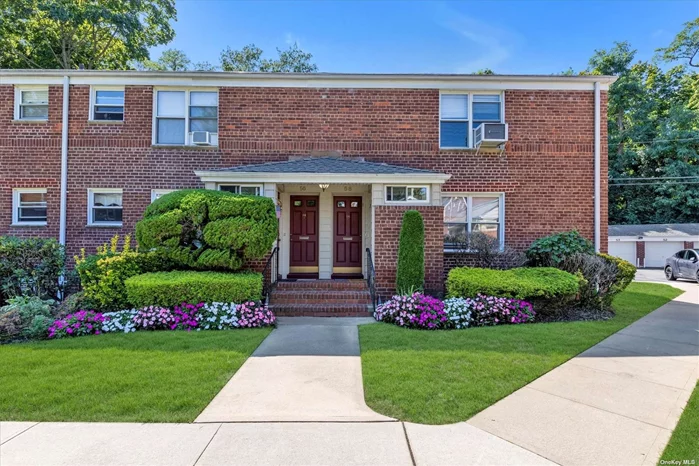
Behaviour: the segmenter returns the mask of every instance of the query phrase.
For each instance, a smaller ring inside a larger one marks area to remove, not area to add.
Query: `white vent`
[[[474,130],[474,143],[475,147],[497,147],[502,145],[508,141],[508,125],[505,123],[483,123]]]
[[[211,145],[211,133],[206,131],[192,131],[191,134],[191,138],[192,144],[199,145]]]

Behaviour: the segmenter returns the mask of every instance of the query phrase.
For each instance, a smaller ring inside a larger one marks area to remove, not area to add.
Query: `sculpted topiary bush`
[[[277,237],[278,226],[274,203],[270,198],[232,194],[228,192],[198,189],[177,191],[163,196],[154,202],[146,209],[143,220],[136,224],[136,235],[141,251],[156,249],[161,251],[180,268],[189,268],[201,270],[239,270],[246,260],[263,258],[270,250]]]

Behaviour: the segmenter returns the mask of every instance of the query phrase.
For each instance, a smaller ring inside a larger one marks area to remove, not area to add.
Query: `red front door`
[[[334,253],[333,276],[342,277],[356,276],[361,278],[362,272],[362,197],[333,197],[334,207]]]
[[[319,196],[290,196],[290,206],[290,275],[310,278],[318,276],[318,210]]]

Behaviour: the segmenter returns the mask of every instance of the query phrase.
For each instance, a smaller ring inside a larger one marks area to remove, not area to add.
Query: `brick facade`
[[[219,147],[152,147],[153,86],[125,86],[125,117],[123,122],[88,122],[90,89],[86,84],[70,86],[67,251],[69,258],[83,247],[89,252],[115,234],[130,234],[150,200],[151,189],[204,187],[193,171],[262,162],[287,160],[290,155],[306,155],[319,151],[334,151],[349,156],[363,156],[367,161],[388,163],[452,174],[452,178],[442,187],[444,192],[505,192],[505,240],[508,245],[522,249],[544,234],[575,228],[591,240],[593,236],[593,129],[594,95],[592,91],[511,90],[505,91],[505,120],[509,125],[510,140],[503,155],[465,150],[439,150],[439,89],[354,89],[219,87]],[[58,237],[62,86],[49,86],[49,118],[47,122],[13,122],[14,86],[0,84],[0,234]],[[401,215],[404,207],[376,207],[376,268],[381,286],[388,290],[395,279],[395,251]],[[48,189],[48,225],[44,227],[11,227],[12,187],[44,187]],[[87,227],[87,188],[123,188],[124,221],[121,227]],[[441,208],[421,207],[428,228],[427,287],[441,288],[443,266]],[[607,198],[606,91],[602,93],[602,233],[607,231]],[[602,250],[606,250],[606,234],[602,234]]]
[[[425,289],[433,293],[441,294],[443,286],[444,268],[444,254],[443,209],[435,206],[406,207],[388,206],[377,206],[375,210],[374,224],[375,228],[375,238],[374,265],[377,272],[377,280],[376,285],[378,293],[386,295],[394,292],[395,288],[399,236],[404,212],[408,210],[418,210],[422,215],[425,226]]]

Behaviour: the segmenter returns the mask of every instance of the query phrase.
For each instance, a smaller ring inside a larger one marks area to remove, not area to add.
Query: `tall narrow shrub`
[[[423,218],[419,212],[415,210],[409,210],[404,213],[399,240],[396,282],[396,288],[399,294],[408,294],[418,290],[422,290],[424,285],[424,247],[425,239]]]

